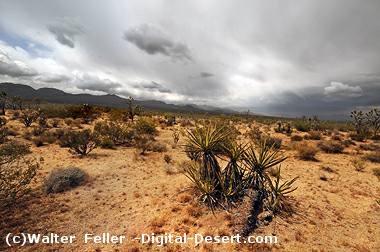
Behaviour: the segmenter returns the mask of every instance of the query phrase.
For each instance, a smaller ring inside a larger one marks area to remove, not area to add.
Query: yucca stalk
[[[258,150],[255,150],[252,145],[246,152],[244,159],[247,168],[250,174],[250,185],[254,192],[250,214],[248,218],[246,226],[243,231],[243,235],[247,236],[251,232],[258,227],[258,215],[263,211],[264,201],[270,194],[267,186],[270,180],[268,172],[269,168],[273,167],[283,162],[286,158],[277,150],[268,145],[263,141],[259,146]]]

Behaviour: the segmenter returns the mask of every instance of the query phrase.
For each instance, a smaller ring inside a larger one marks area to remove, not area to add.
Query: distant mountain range
[[[127,99],[114,95],[109,94],[105,95],[77,94],[71,94],[55,88],[45,88],[35,89],[30,86],[22,84],[6,83],[0,83],[0,91],[6,92],[8,96],[18,96],[24,99],[32,100],[33,99],[39,99],[50,103],[69,104],[85,104],[100,105],[112,107],[123,108],[127,107]],[[176,105],[154,100],[135,100],[136,104],[141,106],[146,109],[151,110],[157,110],[171,112],[185,112],[208,113],[216,114],[227,113],[231,113],[235,112],[212,107],[203,108],[196,105]]]

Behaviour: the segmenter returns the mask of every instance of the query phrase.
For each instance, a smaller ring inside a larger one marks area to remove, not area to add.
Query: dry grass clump
[[[380,151],[375,151],[377,152],[373,152],[365,155],[364,158],[365,159],[372,162],[376,163],[380,163]]]
[[[45,180],[43,185],[45,193],[49,194],[52,193],[58,193],[66,191],[72,188],[76,187],[85,183],[88,177],[87,173],[81,169],[76,167],[70,167],[64,168],[54,169]]]
[[[165,144],[158,142],[152,142],[148,149],[150,151],[162,153],[163,152],[167,152],[167,146]]]
[[[326,141],[318,143],[318,147],[323,151],[327,153],[331,153],[335,154],[342,153],[344,149],[344,147],[341,143],[333,141]]]
[[[362,160],[358,158],[356,158],[352,160],[351,163],[354,167],[356,171],[361,172],[365,169],[365,162]]]
[[[314,156],[318,153],[318,149],[315,146],[308,144],[304,145],[297,145],[296,148],[298,152],[298,156],[301,160],[312,161],[317,161],[316,157]]]
[[[322,136],[322,134],[318,131],[311,131],[307,134],[306,134],[304,138],[307,140],[321,140]]]

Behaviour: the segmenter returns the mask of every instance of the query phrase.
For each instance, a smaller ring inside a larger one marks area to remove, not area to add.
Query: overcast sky
[[[253,112],[281,115],[299,116],[304,114],[337,117],[348,114],[352,108],[366,108],[380,105],[380,1],[341,0],[263,1],[231,1],[214,0],[165,1],[155,0],[115,1],[71,0],[21,1],[0,1],[0,81],[9,81],[28,84],[34,87],[55,87],[70,92],[83,92],[97,94],[109,93],[145,99],[155,99],[173,103],[192,103],[234,108],[248,108]]]

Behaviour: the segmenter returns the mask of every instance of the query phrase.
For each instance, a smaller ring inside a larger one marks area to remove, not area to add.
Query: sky
[[[6,81],[31,85],[35,88],[48,87],[58,88],[71,93],[114,94],[142,99],[154,99],[176,104],[199,104],[272,115],[290,116],[315,115],[330,119],[346,117],[352,109],[367,109],[380,106],[380,1],[338,0],[321,1],[315,0],[246,0],[188,0],[178,1],[150,0],[106,1],[84,0],[46,0],[24,1],[0,1],[0,82]]]

